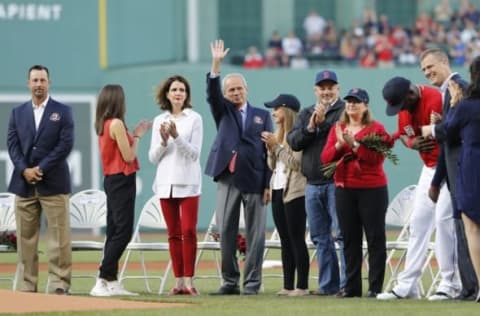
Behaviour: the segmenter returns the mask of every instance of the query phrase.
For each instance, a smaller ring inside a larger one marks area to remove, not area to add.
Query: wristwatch
[[[360,143],[355,140],[352,145],[352,149],[357,149],[360,145]]]

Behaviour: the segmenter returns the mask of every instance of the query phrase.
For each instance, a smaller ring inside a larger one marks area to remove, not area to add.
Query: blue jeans
[[[345,262],[343,252],[343,240],[341,235],[336,212],[335,201],[335,187],[333,183],[328,184],[316,185],[306,184],[305,194],[307,218],[310,232],[310,237],[316,248],[319,272],[319,276],[318,280],[320,292],[326,294],[333,294],[345,286]],[[337,254],[335,248],[335,240],[339,246],[340,268]]]

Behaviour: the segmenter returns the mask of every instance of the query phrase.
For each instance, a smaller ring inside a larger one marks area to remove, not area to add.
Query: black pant
[[[381,292],[384,280],[386,252],[385,217],[388,204],[388,193],[386,185],[385,187],[364,189],[353,189],[336,187],[336,201],[337,213],[340,226],[344,239],[344,252],[346,264],[346,282],[345,291],[351,296],[362,296],[362,282],[361,273],[363,257],[362,241],[364,229],[368,245],[369,283],[369,291],[378,293]]]
[[[99,277],[109,281],[117,280],[118,268],[118,262],[122,255],[132,236],[133,230],[135,206],[136,184],[136,173],[130,175],[118,174],[106,176],[104,180],[104,188],[107,199],[107,216],[106,239],[104,249],[102,262],[100,268],[100,273]]]
[[[306,222],[305,200],[303,196],[295,199],[284,204],[283,199],[283,190],[272,190],[272,211],[273,219],[280,237],[282,262],[284,281],[284,289],[294,290],[295,270],[297,271],[297,279],[296,288],[303,289],[308,289],[309,259],[309,253],[305,242]]]

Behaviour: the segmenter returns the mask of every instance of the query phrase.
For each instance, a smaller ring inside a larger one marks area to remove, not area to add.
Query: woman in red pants
[[[170,295],[186,294],[191,295],[199,295],[193,284],[197,244],[197,234],[196,230],[198,214],[199,198],[201,191],[201,169],[199,161],[203,135],[203,129],[201,116],[193,110],[190,101],[190,85],[184,77],[176,75],[166,79],[156,90],[155,99],[164,112],[155,118],[152,129],[152,137],[149,152],[149,161],[157,165],[156,175],[153,186],[153,190],[159,199],[163,214],[167,225],[169,245],[169,249],[173,265],[173,271],[176,279],[174,288],[169,291]]]

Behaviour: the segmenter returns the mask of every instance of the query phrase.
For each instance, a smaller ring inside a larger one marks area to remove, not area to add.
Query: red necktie
[[[232,173],[236,172],[235,171],[237,155],[237,151],[236,153],[235,151],[230,161],[228,166],[228,170]]]

